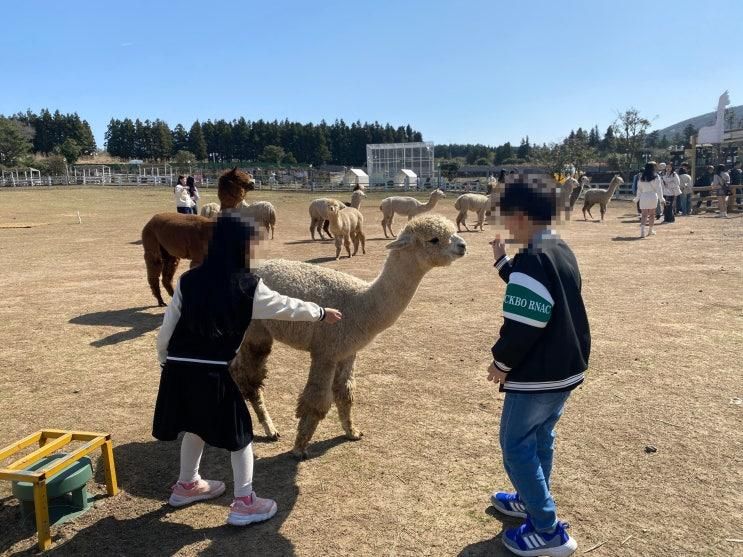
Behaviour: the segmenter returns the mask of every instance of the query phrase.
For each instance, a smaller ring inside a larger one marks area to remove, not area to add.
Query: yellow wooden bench
[[[101,449],[105,468],[105,475],[108,495],[115,495],[118,491],[117,481],[110,434],[49,429],[36,432],[0,450],[0,462],[38,442],[39,448],[0,469],[0,480],[15,482],[30,482],[33,486],[34,508],[38,538],[38,546],[42,551],[51,547],[51,542],[47,493],[47,481],[55,475],[99,448]],[[56,452],[73,441],[81,441],[85,443],[67,454],[33,470],[24,469]]]

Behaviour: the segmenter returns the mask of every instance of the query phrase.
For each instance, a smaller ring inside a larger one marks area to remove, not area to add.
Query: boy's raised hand
[[[341,320],[343,316],[339,310],[331,308],[324,308],[325,314],[323,321],[329,324],[334,324]]]
[[[490,242],[493,250],[493,254],[496,261],[502,256],[506,255],[506,247],[505,242],[501,239],[500,235],[496,235],[495,239]]]

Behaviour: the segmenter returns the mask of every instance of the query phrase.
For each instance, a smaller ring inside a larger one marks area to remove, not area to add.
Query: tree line
[[[196,121],[187,129],[180,123],[171,130],[166,122],[158,119],[153,121],[126,118],[110,120],[105,137],[107,151],[113,156],[138,159],[165,160],[181,155],[177,158],[191,157],[193,161],[208,160],[219,162],[238,160],[291,164],[331,164],[360,166],[366,163],[366,144],[422,141],[422,134],[409,125],[396,128],[388,124],[353,122],[350,126],[343,120],[337,120],[333,123],[307,124],[288,121],[249,121],[242,117],[231,121],[219,120]]]

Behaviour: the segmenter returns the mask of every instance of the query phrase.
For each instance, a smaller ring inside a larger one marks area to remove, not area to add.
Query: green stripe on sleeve
[[[532,325],[544,327],[549,320],[553,305],[546,299],[529,289],[519,284],[509,283],[506,290],[503,307],[503,311],[509,318]]]

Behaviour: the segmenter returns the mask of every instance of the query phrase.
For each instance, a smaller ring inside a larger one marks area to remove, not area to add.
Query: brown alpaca
[[[162,298],[158,280],[162,274],[162,283],[169,295],[173,295],[173,278],[180,259],[190,259],[192,267],[202,262],[207,252],[213,220],[200,216],[175,213],[160,213],[152,217],[142,230],[142,241],[149,285],[160,307],[166,305]]]
[[[253,191],[255,182],[251,174],[239,170],[236,167],[231,170],[222,174],[218,181],[218,196],[222,210],[236,207],[241,204],[245,197],[246,191]]]

